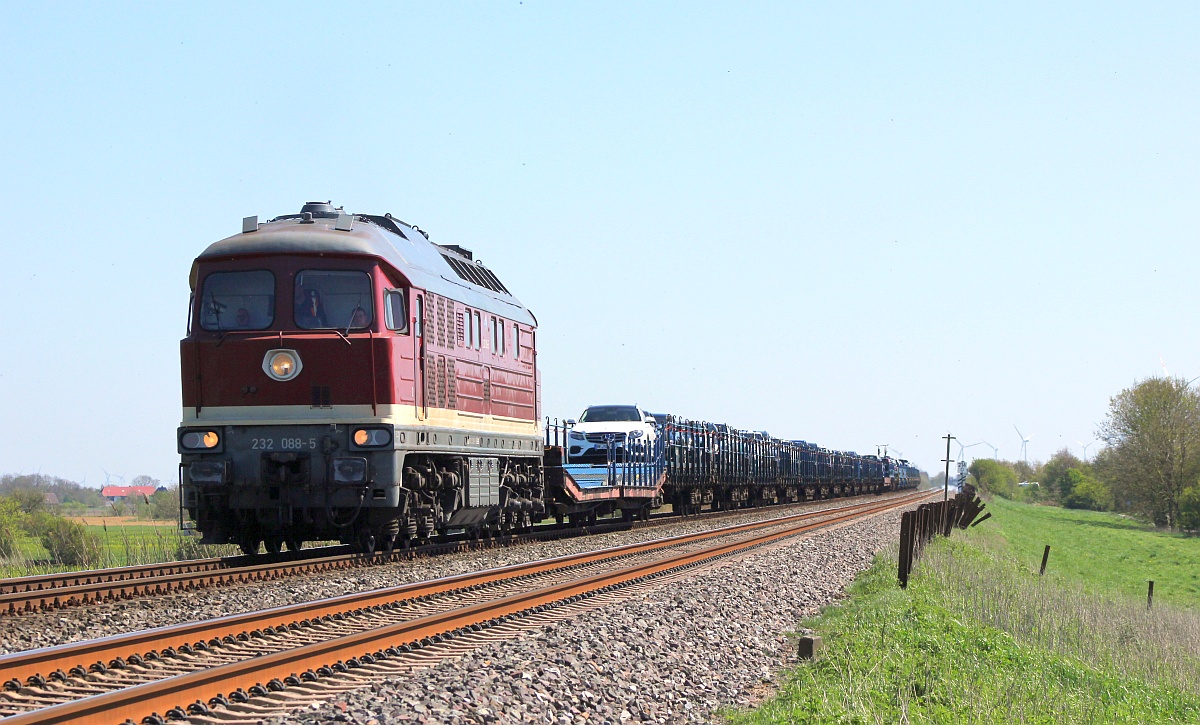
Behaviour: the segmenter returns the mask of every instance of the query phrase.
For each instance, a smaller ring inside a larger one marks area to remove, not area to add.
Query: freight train
[[[525,530],[548,518],[585,524],[611,512],[637,518],[666,503],[679,513],[916,487],[918,472],[904,461],[828,450],[809,444],[671,416],[654,421],[662,430],[652,441],[609,440],[605,461],[574,465],[563,457],[571,427],[542,420],[536,318],[467,248],[433,243],[427,233],[390,215],[349,214],[327,202],[309,202],[299,211],[260,223],[256,217],[244,218],[241,232],[208,246],[192,264],[189,325],[180,346],[183,416],[177,432],[182,505],[205,543],[235,543],[248,553],[300,548],[306,540],[341,540],[367,552],[430,539],[455,529],[481,535]]]

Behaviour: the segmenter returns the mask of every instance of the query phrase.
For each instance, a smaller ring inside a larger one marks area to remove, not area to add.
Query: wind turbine
[[[965,459],[964,454],[965,450],[979,445],[988,445],[983,441],[965,445],[960,442],[956,441],[959,445],[958,460],[963,462]]]
[[[1014,423],[1014,428],[1021,439],[1021,453],[1023,461],[1027,464],[1027,444],[1031,439],[1031,438],[1024,436]]]
[[[1082,442],[1077,440],[1077,444],[1078,444],[1082,447],[1084,454],[1084,462],[1088,462],[1087,449],[1099,441],[1093,440],[1086,444]]]

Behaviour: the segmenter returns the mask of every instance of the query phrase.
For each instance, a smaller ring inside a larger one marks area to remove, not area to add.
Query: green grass
[[[1200,722],[1200,612],[1195,594],[1183,586],[1200,551],[1200,541],[1156,532],[1115,516],[999,502],[989,505],[994,517],[979,527],[932,544],[926,550],[906,591],[896,586],[895,549],[883,555],[851,586],[848,599],[803,624],[825,638],[825,654],[817,662],[802,664],[789,674],[777,695],[754,711],[725,713],[733,723],[817,722],[854,723],[930,722],[928,723]],[[1157,599],[1154,610],[1145,609],[1144,578],[1167,582],[1174,606]],[[1052,544],[1050,576],[1036,576],[1043,544]]]
[[[163,526],[128,524],[110,524],[106,525],[88,525],[86,530],[97,536],[102,546],[102,560],[92,568],[107,568],[141,564],[160,563],[190,559],[237,555],[241,551],[234,545],[199,546],[197,537],[184,536],[175,526]],[[37,539],[24,535],[20,541],[18,554],[7,560],[0,560],[0,578],[16,577],[75,570],[82,567],[52,562],[48,553]]]
[[[1115,514],[1073,510],[1047,506],[1034,506],[997,499],[987,504],[994,517],[980,526],[998,528],[1019,560],[1033,568],[1039,567],[1045,544],[1052,546],[1047,575],[1082,581],[1097,590],[1118,592],[1145,598],[1148,580],[1155,580],[1155,599],[1183,606],[1200,606],[1200,539],[1161,531]]]

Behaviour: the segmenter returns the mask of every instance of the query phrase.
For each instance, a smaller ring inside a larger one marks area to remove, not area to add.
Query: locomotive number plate
[[[314,437],[307,438],[293,437],[277,438],[251,438],[251,450],[263,450],[267,451],[276,450],[303,450],[316,449],[318,440]]]

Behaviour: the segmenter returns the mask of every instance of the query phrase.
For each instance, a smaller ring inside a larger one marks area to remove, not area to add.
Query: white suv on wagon
[[[588,407],[577,421],[566,421],[572,427],[568,434],[567,458],[569,463],[607,464],[610,436],[618,454],[628,444],[633,449],[640,449],[642,445],[654,441],[657,434],[654,416],[635,405],[600,405]]]

